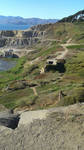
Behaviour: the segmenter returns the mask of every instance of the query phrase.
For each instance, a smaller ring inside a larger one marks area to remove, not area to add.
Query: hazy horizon
[[[20,17],[26,19],[47,19],[45,20],[52,19],[62,19],[60,18],[46,18],[34,17],[26,17],[18,16],[14,16],[2,15],[0,13],[0,16],[5,17]]]

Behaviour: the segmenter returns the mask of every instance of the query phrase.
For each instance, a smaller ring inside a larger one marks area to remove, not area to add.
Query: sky
[[[49,18],[54,19],[60,19],[64,17],[66,17],[75,13],[79,11],[84,9],[84,0],[0,0],[0,15],[9,16],[20,16],[26,18],[32,18],[32,17],[36,18],[51,19]]]

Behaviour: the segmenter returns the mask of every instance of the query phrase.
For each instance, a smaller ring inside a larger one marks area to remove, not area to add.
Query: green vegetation
[[[84,45],[70,45],[72,46],[67,46],[68,49],[79,50],[84,50]]]
[[[23,68],[24,64],[26,60],[26,59],[27,58],[23,57],[21,58],[17,60],[16,59],[17,63],[16,67],[15,67],[10,70],[5,72],[4,70],[4,72],[0,72],[0,88],[4,87],[5,85],[11,81],[16,80],[18,80],[22,78]]]
[[[79,23],[75,22],[73,23],[69,23],[65,22],[67,23],[63,22],[65,23],[61,22],[62,23],[59,22],[53,25],[48,28],[47,36],[48,38],[52,38],[53,40],[53,38],[60,42],[65,43],[70,37],[72,39],[73,43],[78,43],[76,44],[80,43],[78,44],[82,43],[83,45],[84,41],[84,22],[77,22]]]
[[[84,76],[84,52],[81,52],[77,54],[75,58],[72,57],[72,58],[67,61],[66,66],[66,74],[74,75],[77,77],[75,78],[81,77],[81,80]]]
[[[19,90],[15,91],[17,90],[10,92],[6,93],[4,96],[0,97],[0,103],[3,104],[8,108],[14,108],[18,106],[18,107],[23,105],[23,103],[26,105],[28,105],[32,103],[33,99],[34,98],[30,96],[32,95],[33,97],[33,93],[32,89],[28,88]],[[31,102],[30,100],[31,98]]]
[[[15,67],[8,71],[4,72],[0,72],[0,104],[4,105],[8,108],[18,108],[27,107],[30,109],[34,109],[50,107],[57,106],[64,106],[80,102],[84,102],[84,94],[83,96],[84,90],[84,43],[84,24],[83,22],[81,23],[59,23],[51,25],[47,25],[47,31],[46,38],[48,40],[42,43],[40,40],[35,47],[36,51],[33,51],[26,56],[21,58],[17,59],[16,60],[17,63]],[[67,56],[66,62],[63,66],[64,66],[64,71],[62,72],[58,69],[54,68],[56,69],[53,71],[53,67],[49,67],[49,69],[46,73],[42,74],[40,74],[40,70],[45,67],[46,61],[46,60],[50,58],[54,58],[57,56],[57,52],[59,52],[63,51],[63,46],[62,48],[61,43],[64,43],[71,38],[71,43],[77,43],[77,45],[72,45],[67,47],[69,50],[69,56]],[[62,98],[60,102],[59,101],[59,93],[61,90],[64,94],[64,97]],[[31,88],[35,86],[36,93],[38,94],[36,95],[35,96],[34,90]],[[55,40],[50,40],[53,39]]]
[[[84,102],[84,88],[77,88],[73,90],[72,93],[71,92],[69,96],[65,96],[58,104],[58,106],[62,106],[60,105],[65,106],[70,105],[81,102]]]

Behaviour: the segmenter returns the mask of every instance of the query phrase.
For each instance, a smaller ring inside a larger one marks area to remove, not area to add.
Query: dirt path
[[[68,49],[66,48],[66,44],[61,44],[61,45],[65,51],[63,51],[59,56],[58,54],[57,59],[65,59],[65,58],[68,53]]]
[[[62,52],[61,53],[61,54],[57,56],[57,59],[65,59],[65,57],[66,57],[68,53],[68,49],[67,46],[69,46],[71,41],[71,39],[69,39],[66,44],[61,44],[62,48],[63,46],[64,51]]]
[[[32,89],[34,93],[35,96],[39,95],[38,94],[35,87],[32,87]]]
[[[65,51],[61,52],[61,54],[57,56],[57,59],[65,59],[65,58],[67,55],[69,51],[67,47],[68,46],[76,45],[80,45],[81,44],[71,43],[72,38],[71,40],[71,38],[65,43],[67,44],[62,44],[60,45],[62,46],[64,50]]]

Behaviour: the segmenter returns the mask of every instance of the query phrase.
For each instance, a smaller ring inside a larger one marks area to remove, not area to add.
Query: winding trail
[[[61,46],[62,46],[64,50],[61,54],[57,56],[57,59],[64,59],[67,55],[69,51],[67,47],[68,46],[73,44],[69,42],[71,42],[71,37],[67,42],[66,44],[61,44]],[[74,43],[74,45],[75,45],[75,44]]]
[[[61,45],[65,51],[63,51],[59,56],[58,54],[57,59],[64,59],[68,53],[69,50],[67,49],[66,44],[61,44]]]
[[[39,95],[38,94],[35,87],[32,87],[32,89],[34,93],[35,96]]]
[[[60,59],[65,59],[65,58],[67,55],[69,51],[67,47],[69,46],[76,45],[84,45],[84,44],[71,43],[71,39],[72,41],[71,37],[66,43],[67,44],[61,44],[62,48],[63,46],[64,51],[62,52],[60,52],[62,53],[55,58]]]

